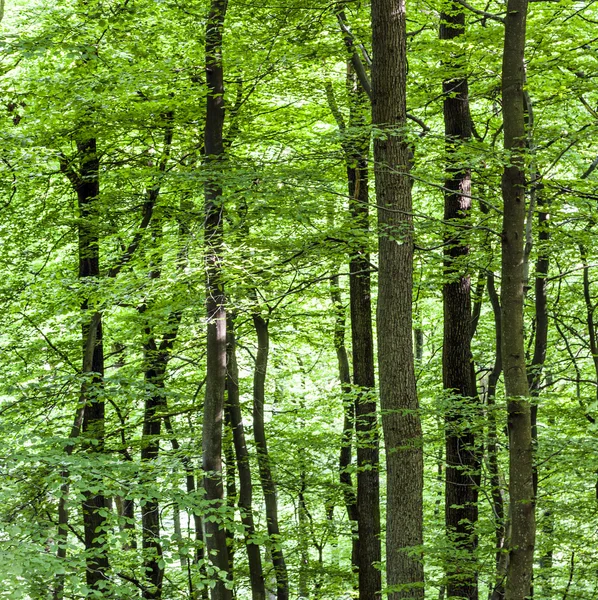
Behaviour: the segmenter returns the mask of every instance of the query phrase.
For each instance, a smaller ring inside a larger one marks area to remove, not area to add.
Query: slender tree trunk
[[[204,237],[206,260],[207,361],[205,398],[203,415],[202,442],[205,497],[217,518],[219,514],[218,509],[224,504],[222,474],[222,441],[225,381],[226,373],[226,318],[224,284],[222,277],[221,258],[223,239],[223,208],[221,175],[224,156],[223,135],[224,111],[224,90],[222,56],[223,26],[228,0],[212,0],[206,26],[206,77],[208,92],[206,100],[205,147],[205,164],[207,171],[207,180],[205,186],[205,222]],[[211,563],[230,579],[225,527],[219,518],[204,520],[207,554]],[[231,600],[233,594],[220,576],[211,591],[211,600]]]
[[[248,452],[246,442],[239,398],[238,376],[238,370],[236,354],[236,339],[234,327],[234,320],[229,316],[228,320],[227,337],[228,358],[227,365],[227,407],[233,435],[233,442],[239,479],[239,494],[238,503],[241,516],[241,521],[244,527],[244,534],[249,566],[249,572],[252,595],[252,600],[266,600],[266,592],[260,548],[257,542],[253,513],[253,489]]]
[[[63,481],[60,489],[61,493],[58,506],[57,555],[58,560],[64,560],[67,554],[66,547],[68,538],[69,520],[68,497],[70,489],[69,480],[69,471],[66,467],[61,473]],[[97,312],[92,319],[85,342],[83,358],[83,373],[90,372],[96,343],[97,324],[101,315]],[[81,432],[85,410],[85,397],[81,394],[79,406],[73,424],[65,450],[68,457],[72,455],[76,441]],[[65,577],[64,573],[59,573],[56,577],[53,593],[54,600],[61,600],[64,596],[64,589]]]
[[[413,247],[411,185],[409,174],[410,152],[402,131],[406,125],[406,25],[404,0],[372,0],[373,63],[372,83],[373,126],[385,135],[375,134],[374,150],[379,232],[379,289],[377,317],[380,394],[387,463],[386,569],[390,600],[424,597],[424,574],[420,550],[423,540],[423,456],[421,423],[416,388],[412,336],[412,299]]]
[[[151,463],[158,458],[162,419],[159,413],[165,406],[164,381],[167,357],[161,356],[152,337],[144,344],[145,363],[145,380],[147,388],[147,395],[145,403],[141,456],[142,463],[148,463],[149,474],[143,479],[154,478],[152,484],[157,485]],[[142,525],[142,543],[145,574],[149,581],[142,594],[143,599],[159,600],[162,596],[162,583],[165,569],[161,566],[162,554],[162,546],[160,540],[160,510],[158,501],[155,496],[149,495],[141,507]],[[150,334],[148,329],[145,334]]]
[[[226,478],[226,504],[228,508],[229,519],[234,522],[235,507],[237,503],[236,468],[235,461],[235,451],[233,446],[232,433],[232,426],[228,407],[225,406],[225,433],[223,441],[224,445],[224,455],[226,463],[225,480]],[[227,527],[226,532],[228,555],[230,578],[234,581],[235,547],[235,540],[234,527]],[[226,382],[229,383],[228,370]]]
[[[352,460],[352,444],[355,425],[355,402],[350,398],[351,388],[350,366],[345,341],[345,313],[340,292],[338,274],[331,279],[330,289],[331,297],[335,313],[334,341],[337,358],[343,403],[343,429],[339,459],[339,478],[345,506],[350,524],[352,537],[352,553],[351,557],[353,571],[358,572],[359,566],[358,557],[359,541],[357,529],[358,516],[356,495],[350,471]]]
[[[367,235],[369,228],[368,166],[367,155],[369,144],[369,132],[362,131],[365,126],[359,112],[363,112],[364,94],[358,90],[352,108],[351,128],[363,128],[349,156],[351,162],[347,169],[350,201],[350,209],[353,225],[359,232],[359,242],[353,251],[350,262],[350,305],[353,360],[353,383],[357,392],[355,411],[357,470],[358,563],[359,567],[359,600],[377,600],[382,586],[381,572],[377,566],[381,559],[380,524],[379,441],[376,399],[374,392],[375,377],[369,253],[367,246]]]
[[[533,475],[533,453],[531,433],[531,410],[525,360],[523,313],[524,291],[525,191],[525,169],[524,158],[526,139],[524,105],[524,58],[527,12],[527,0],[509,0],[505,20],[505,36],[502,73],[504,144],[509,157],[502,177],[502,189],[504,205],[502,241],[502,271],[501,290],[502,312],[502,353],[506,394],[508,407],[509,453],[510,460],[509,479],[511,526],[510,558],[507,575],[506,600],[523,600],[530,595],[535,539],[535,521]]]
[[[443,303],[444,311],[443,384],[451,399],[445,415],[446,459],[445,498],[445,519],[447,534],[453,550],[447,561],[447,596],[478,600],[476,552],[477,540],[475,529],[478,517],[479,460],[476,449],[475,414],[479,407],[471,350],[471,283],[465,262],[470,249],[463,233],[471,208],[471,169],[462,165],[462,146],[470,139],[472,126],[469,110],[468,83],[464,75],[443,82],[445,138],[447,157],[447,176],[445,184],[444,218],[448,228],[445,233]],[[451,3],[446,12],[441,13],[440,40],[453,40],[462,35],[465,29],[465,14],[459,4]],[[448,62],[453,69],[463,69],[463,55],[452,55]]]
[[[500,478],[498,456],[498,439],[496,413],[496,391],[499,378],[502,371],[502,319],[500,301],[495,285],[495,276],[493,272],[489,272],[487,276],[487,289],[493,311],[495,328],[495,359],[493,368],[488,378],[487,396],[488,454],[488,467],[491,489],[492,502],[495,532],[495,556],[496,576],[494,585],[490,595],[490,600],[503,600],[505,593],[505,583],[508,560],[508,554],[505,550],[507,541],[505,516],[505,503]]]
[[[100,312],[89,314],[90,308],[88,301],[84,300],[82,305],[83,317],[82,334],[83,358],[82,373],[85,380],[81,387],[81,405],[85,407],[82,425],[83,441],[90,453],[103,453],[105,432],[105,408],[102,392],[104,372],[104,358],[102,334],[102,320]],[[76,185],[79,213],[78,238],[79,242],[79,278],[100,278],[99,258],[99,235],[97,229],[97,216],[95,207],[99,194],[99,162],[95,138],[77,142],[79,161],[79,173]],[[92,590],[99,590],[106,580],[109,567],[107,550],[103,540],[106,533],[106,499],[102,492],[84,491],[83,516],[86,556],[86,584]],[[85,360],[87,339],[95,338],[91,362]],[[101,480],[94,483],[101,486]],[[95,335],[89,329],[95,329]]]
[[[254,326],[257,334],[258,346],[254,376],[253,393],[253,405],[254,437],[257,453],[260,479],[265,501],[267,528],[270,541],[272,558],[277,584],[277,600],[288,600],[289,595],[287,567],[281,544],[278,516],[278,503],[276,485],[273,475],[268,451],[264,420],[265,387],[269,350],[269,339],[268,322],[260,315],[256,313],[253,317]]]
[[[363,87],[365,70],[358,57],[354,56],[363,71],[359,81],[351,65],[347,64],[347,91],[349,99],[349,135],[344,136],[343,145],[347,166],[349,205],[353,228],[357,233],[356,239],[352,241],[350,260],[350,302],[353,360],[353,382],[357,391],[354,409],[354,418],[345,411],[345,428],[355,423],[357,452],[357,482],[356,509],[348,509],[350,518],[356,517],[358,534],[353,547],[353,563],[358,572],[358,586],[360,600],[374,600],[381,589],[381,573],[377,566],[381,559],[379,498],[379,439],[375,397],[373,393],[375,384],[374,351],[371,298],[370,265],[368,245],[369,219],[368,160],[370,133],[366,120],[366,111],[370,101]],[[331,86],[328,90],[329,105],[343,134],[347,134],[344,120],[336,105]],[[345,444],[340,462],[350,460],[350,450]],[[341,10],[338,15],[341,23],[347,22]],[[344,37],[349,48],[353,49],[352,39]],[[345,503],[356,498],[351,491],[352,498],[345,496]],[[339,365],[343,381],[342,362],[339,355]],[[350,383],[347,360],[346,382]]]

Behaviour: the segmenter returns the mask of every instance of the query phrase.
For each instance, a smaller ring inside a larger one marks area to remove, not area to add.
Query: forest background
[[[419,598],[591,599],[598,596],[598,396],[596,185],[598,113],[598,14],[594,0],[485,0],[371,0],[264,0],[11,0],[1,6],[0,150],[0,599],[121,598],[243,600]]]

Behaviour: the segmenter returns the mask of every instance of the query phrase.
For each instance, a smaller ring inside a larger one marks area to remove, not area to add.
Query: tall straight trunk
[[[462,147],[471,137],[472,126],[469,109],[468,82],[464,75],[443,81],[444,100],[443,105],[447,159],[444,202],[444,218],[448,228],[445,233],[443,303],[444,334],[442,359],[443,371],[443,386],[451,398],[445,414],[446,467],[445,484],[445,526],[452,550],[451,556],[447,557],[447,596],[477,600],[478,596],[476,552],[477,540],[475,529],[478,518],[479,459],[476,449],[475,423],[470,422],[478,407],[478,401],[471,349],[472,327],[471,282],[465,261],[469,253],[468,243],[463,234],[471,208],[471,168],[462,164]],[[450,3],[446,11],[441,13],[440,40],[453,40],[462,35],[465,29],[465,14],[458,3]],[[451,55],[447,62],[452,68],[463,69],[463,55]]]
[[[488,436],[487,450],[488,456],[488,467],[491,489],[492,503],[495,533],[495,558],[496,574],[494,586],[490,594],[490,600],[503,600],[505,593],[505,580],[508,561],[508,555],[505,551],[506,538],[505,503],[500,479],[498,457],[498,437],[496,415],[496,391],[499,378],[502,371],[502,319],[500,301],[495,285],[495,276],[493,272],[489,272],[487,276],[487,289],[493,312],[495,328],[495,359],[492,371],[489,375],[487,389],[487,414]]]
[[[93,453],[101,453],[104,447],[105,427],[105,408],[102,392],[104,373],[104,358],[102,332],[102,319],[99,313],[89,314],[90,307],[88,301],[84,300],[82,304],[83,317],[82,334],[83,357],[82,374],[85,379],[81,387],[81,404],[84,408],[82,431],[87,450]],[[100,277],[99,254],[99,236],[97,228],[97,215],[95,209],[99,194],[99,162],[95,137],[77,142],[77,148],[79,159],[79,173],[76,185],[79,213],[78,236],[79,260],[79,279],[96,278]],[[86,584],[93,590],[98,590],[106,579],[109,565],[106,547],[103,541],[106,530],[106,499],[102,492],[84,491],[83,518],[86,555]],[[88,338],[94,338],[95,342],[90,363],[85,360],[85,349]],[[95,335],[89,329],[95,328]]]
[[[370,133],[365,127],[364,113],[366,102],[365,94],[351,75],[348,82],[351,101],[350,128],[355,132],[352,147],[348,148],[348,164],[347,169],[350,213],[352,218],[352,225],[358,232],[358,240],[353,249],[350,261],[350,305],[353,360],[353,383],[357,392],[355,410],[357,469],[358,574],[360,600],[377,600],[382,585],[381,572],[377,566],[381,559],[380,522],[379,441],[376,398],[374,394],[375,381],[374,348],[372,321],[370,266],[367,235],[369,228],[368,156]]]
[[[141,462],[150,463],[158,458],[162,419],[158,412],[164,409],[165,403],[164,377],[168,355],[164,356],[157,348],[154,339],[150,338],[144,346],[145,362],[145,381],[147,388],[147,395],[145,403],[141,455]],[[145,574],[150,583],[143,588],[142,597],[153,600],[159,600],[162,596],[162,584],[164,573],[164,569],[162,565],[162,546],[160,540],[160,509],[158,501],[154,496],[149,496],[141,508],[142,524],[142,543]],[[152,473],[153,467],[149,466],[149,472],[148,477],[156,477]]]
[[[236,354],[236,339],[233,319],[229,315],[227,329],[227,346],[228,350],[227,373],[227,408],[233,436],[233,441],[239,480],[239,489],[238,504],[242,523],[244,527],[244,534],[249,566],[249,572],[252,600],[266,600],[266,592],[260,548],[257,542],[253,513],[253,487],[248,452],[246,442],[239,398],[238,369]]]
[[[352,459],[352,450],[353,434],[355,426],[355,403],[350,396],[351,390],[351,381],[349,360],[345,342],[345,331],[346,319],[339,286],[339,278],[336,274],[331,280],[330,291],[335,314],[334,335],[334,342],[337,358],[343,403],[343,429],[339,459],[339,478],[348,519],[350,523],[352,539],[352,547],[351,562],[353,571],[358,573],[359,567],[359,541],[357,529],[358,516],[356,495],[350,470]]]
[[[234,522],[235,508],[237,501],[236,473],[235,454],[232,437],[232,426],[228,407],[225,406],[225,433],[223,441],[224,446],[226,493],[226,503],[228,510],[229,519]],[[234,570],[235,560],[235,535],[234,528],[229,526],[226,530],[227,546],[228,552],[229,570],[231,578],[234,582],[235,576]],[[230,380],[227,369],[227,387]]]
[[[511,529],[510,558],[507,573],[506,600],[523,600],[530,595],[535,539],[535,519],[533,477],[533,453],[531,433],[531,410],[525,360],[523,312],[524,304],[524,252],[525,230],[525,163],[524,158],[526,139],[524,105],[524,58],[527,12],[527,0],[508,0],[505,22],[505,35],[502,72],[502,84],[504,144],[508,156],[502,179],[502,191],[504,204],[502,242],[502,273],[501,290],[502,312],[502,353],[508,413],[509,449],[509,478]]]
[[[547,304],[547,279],[549,266],[548,245],[550,239],[549,220],[549,215],[543,208],[546,202],[540,194],[538,198],[538,212],[539,244],[538,255],[536,263],[535,292],[535,328],[534,351],[531,364],[528,373],[528,382],[531,395],[536,400],[532,403],[531,412],[532,444],[537,447],[538,437],[537,424],[538,400],[548,345],[548,330],[549,320]],[[534,466],[534,475],[533,479],[534,495],[537,494],[538,475],[536,466]]]
[[[379,290],[377,316],[380,397],[387,466],[386,572],[390,600],[424,597],[424,580],[423,563],[419,551],[423,541],[423,461],[422,432],[415,378],[412,333],[412,300],[413,246],[411,184],[409,174],[410,152],[404,133],[406,122],[406,20],[404,0],[372,0],[372,24],[373,46],[372,89],[373,126],[376,130],[374,145],[375,172],[379,230]]]
[[[277,585],[277,600],[288,600],[289,596],[288,576],[286,564],[281,544],[278,517],[278,503],[276,485],[273,474],[267,444],[264,420],[265,387],[269,350],[269,338],[268,323],[260,314],[253,314],[253,319],[258,341],[253,387],[253,414],[254,438],[256,446],[260,479],[264,496],[266,515],[267,529],[270,540],[270,547]]]
[[[217,518],[224,502],[222,475],[222,441],[226,363],[226,317],[224,287],[221,265],[224,209],[223,205],[221,175],[224,156],[223,134],[224,112],[224,90],[222,56],[223,26],[228,0],[212,0],[206,26],[206,78],[208,93],[206,99],[205,145],[205,163],[207,171],[207,180],[205,184],[205,217],[204,236],[206,269],[207,355],[205,394],[202,433],[202,445],[205,497]],[[226,574],[224,579],[230,579],[225,527],[218,519],[204,519],[207,554],[209,559],[220,572]],[[232,594],[219,576],[211,592],[211,600],[231,600]]]
[[[63,480],[60,489],[61,493],[58,506],[57,557],[61,561],[65,559],[67,554],[67,544],[69,525],[69,519],[68,496],[70,491],[69,478],[69,470],[65,467],[60,474]],[[90,324],[84,346],[83,357],[83,372],[87,373],[91,371],[96,342],[97,325],[101,316],[96,312]],[[65,449],[67,456],[71,456],[77,439],[80,435],[85,411],[85,398],[81,393],[79,406],[76,413],[67,444]],[[58,573],[55,579],[53,591],[53,600],[61,600],[64,596],[65,573]]]

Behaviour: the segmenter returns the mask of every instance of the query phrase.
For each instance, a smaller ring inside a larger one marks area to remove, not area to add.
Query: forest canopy
[[[119,599],[190,600],[504,600],[589,600],[598,597],[598,178],[598,8],[593,0],[65,0],[0,0],[0,599],[13,600]]]

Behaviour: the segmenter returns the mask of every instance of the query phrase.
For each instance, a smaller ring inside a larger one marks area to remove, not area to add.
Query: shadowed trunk
[[[470,140],[472,127],[469,109],[468,83],[465,75],[443,81],[444,100],[443,105],[447,159],[444,201],[444,217],[447,228],[445,232],[443,303],[444,336],[442,361],[443,367],[443,386],[450,396],[445,415],[446,459],[445,494],[445,520],[447,535],[451,548],[451,556],[447,563],[447,596],[477,600],[478,596],[476,551],[477,539],[475,528],[478,517],[479,459],[476,449],[475,421],[479,406],[471,351],[472,325],[471,283],[466,261],[469,251],[466,226],[471,208],[471,169],[463,161],[463,144]],[[465,29],[465,15],[459,4],[451,3],[447,11],[441,13],[440,40],[454,40],[463,34]],[[446,62],[452,70],[464,70],[464,56],[452,54]]]
[[[273,475],[268,451],[264,420],[265,387],[269,350],[269,338],[268,323],[260,314],[254,314],[253,319],[258,341],[258,348],[255,367],[253,389],[253,413],[254,437],[257,452],[260,480],[264,496],[268,534],[270,539],[270,547],[277,585],[277,600],[288,600],[289,596],[288,576],[286,564],[281,544],[278,516],[278,503],[276,485]]]
[[[84,443],[90,453],[101,453],[104,447],[105,425],[105,407],[102,394],[104,371],[104,358],[102,334],[102,319],[100,313],[88,314],[90,307],[85,299],[82,305],[83,317],[82,333],[83,359],[82,374],[85,379],[81,387],[80,404],[85,407],[82,428]],[[100,278],[99,255],[99,238],[95,205],[99,195],[99,161],[95,139],[91,138],[77,143],[79,162],[79,173],[76,185],[79,213],[78,233],[79,257],[79,278]],[[106,547],[103,542],[106,531],[106,500],[102,492],[84,492],[83,511],[84,535],[86,552],[86,583],[93,590],[99,590],[106,579],[109,566]],[[92,337],[95,341],[89,364],[85,359],[87,342]],[[101,486],[100,478],[96,477],[94,483]],[[93,328],[95,333],[89,332]]]
[[[227,366],[227,408],[233,436],[233,442],[239,479],[239,491],[238,504],[244,529],[244,534],[249,566],[249,573],[252,595],[252,600],[265,600],[266,596],[265,584],[260,549],[255,537],[255,527],[253,515],[253,488],[250,467],[239,398],[238,376],[238,369],[236,355],[236,340],[234,326],[234,321],[229,315],[228,319],[227,338],[228,357]]]
[[[224,287],[221,264],[221,256],[223,248],[223,224],[224,212],[221,177],[224,157],[223,133],[224,113],[224,88],[222,58],[222,46],[223,26],[227,4],[227,0],[212,0],[206,26],[206,80],[207,86],[205,136],[205,164],[207,175],[205,186],[205,219],[204,234],[206,274],[207,352],[205,400],[203,414],[202,445],[205,497],[216,520],[206,519],[204,523],[207,552],[210,562],[224,574],[224,579],[230,578],[225,525],[221,520],[220,508],[224,505],[222,474],[222,442],[226,364],[226,317]],[[222,577],[218,577],[211,591],[211,600],[231,600],[232,594]]]
[[[334,342],[337,358],[343,403],[343,429],[339,459],[339,476],[345,507],[350,524],[352,536],[352,546],[351,561],[353,570],[358,573],[358,555],[359,541],[357,531],[357,523],[358,517],[356,496],[350,471],[352,460],[352,445],[355,422],[355,403],[350,396],[351,390],[351,382],[349,361],[345,341],[345,331],[346,319],[339,286],[339,278],[337,274],[331,279],[330,292],[335,314],[334,335]]]

